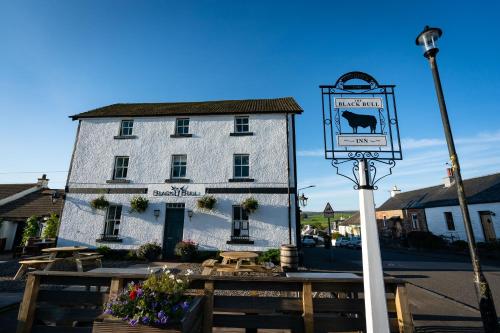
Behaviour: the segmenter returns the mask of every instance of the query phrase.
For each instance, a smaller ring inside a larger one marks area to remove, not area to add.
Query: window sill
[[[130,180],[126,179],[113,179],[109,180],[106,180],[106,183],[130,183]]]
[[[130,180],[128,179],[110,179],[106,180],[106,183],[111,184],[126,184],[130,183]]]
[[[231,182],[253,182],[256,180],[249,178],[232,178],[227,181]]]
[[[170,179],[166,179],[165,182],[166,183],[187,183],[191,182],[191,180],[186,178],[174,178]]]
[[[120,238],[116,236],[101,236],[101,238],[97,239],[96,238],[96,243],[121,243],[123,240]]]
[[[114,139],[121,139],[119,140],[126,139],[135,139],[138,137],[135,135],[129,135],[127,136],[114,136]]]
[[[252,132],[234,132],[230,133],[230,136],[252,136],[255,134]]]
[[[192,137],[192,134],[173,134],[169,136],[172,138],[181,138]]]
[[[254,244],[254,241],[244,237],[243,238],[235,237],[231,237],[233,238],[225,243],[228,244],[245,244],[250,245]]]

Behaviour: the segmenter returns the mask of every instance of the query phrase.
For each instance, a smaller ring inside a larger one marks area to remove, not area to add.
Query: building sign
[[[383,98],[335,98],[335,108],[383,108],[382,99]]]
[[[148,188],[148,194],[154,197],[181,197],[198,196],[202,196],[201,192],[194,190],[189,189],[188,185],[178,186],[173,186],[171,185],[167,187],[159,185],[161,186],[155,186],[151,188]]]
[[[347,147],[351,146],[355,147],[362,146],[369,146],[380,147],[387,146],[387,137],[384,135],[352,135],[345,134],[341,135],[337,135],[338,145],[340,147]]]

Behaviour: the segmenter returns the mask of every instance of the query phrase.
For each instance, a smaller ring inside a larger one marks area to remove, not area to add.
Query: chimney
[[[447,188],[454,184],[454,177],[452,168],[447,168],[447,176],[443,178],[444,182],[444,186]]]
[[[394,197],[402,191],[396,187],[398,186],[394,185],[390,192],[390,196],[393,197]]]
[[[48,186],[49,179],[47,179],[46,174],[43,174],[41,178],[38,178],[37,185],[37,186],[45,188],[49,187]]]

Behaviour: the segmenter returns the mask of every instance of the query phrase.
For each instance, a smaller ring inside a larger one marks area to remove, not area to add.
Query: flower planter
[[[118,318],[104,315],[94,321],[92,333],[182,333],[197,333],[201,332],[203,315],[203,297],[195,297],[192,301],[189,308],[180,322],[175,322],[163,327],[156,327],[138,324],[135,326],[131,326],[126,322]]]

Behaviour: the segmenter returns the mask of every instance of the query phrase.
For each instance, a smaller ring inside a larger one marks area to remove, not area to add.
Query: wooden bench
[[[203,260],[202,266],[203,268],[202,275],[210,275],[212,272],[214,268],[214,267],[218,262],[217,260],[213,259],[208,259],[204,261]]]
[[[102,263],[101,259],[105,256],[97,254],[89,254],[91,255],[84,254],[86,255],[81,255],[75,258],[76,263],[78,272],[83,272],[83,264],[86,263],[95,263],[99,268],[102,267]]]
[[[48,256],[38,256],[36,257],[30,258],[30,260],[23,260],[19,261],[20,267],[14,277],[13,280],[17,280],[21,278],[30,268],[33,269],[38,269],[49,270],[52,265],[52,264],[61,259],[48,259]]]

